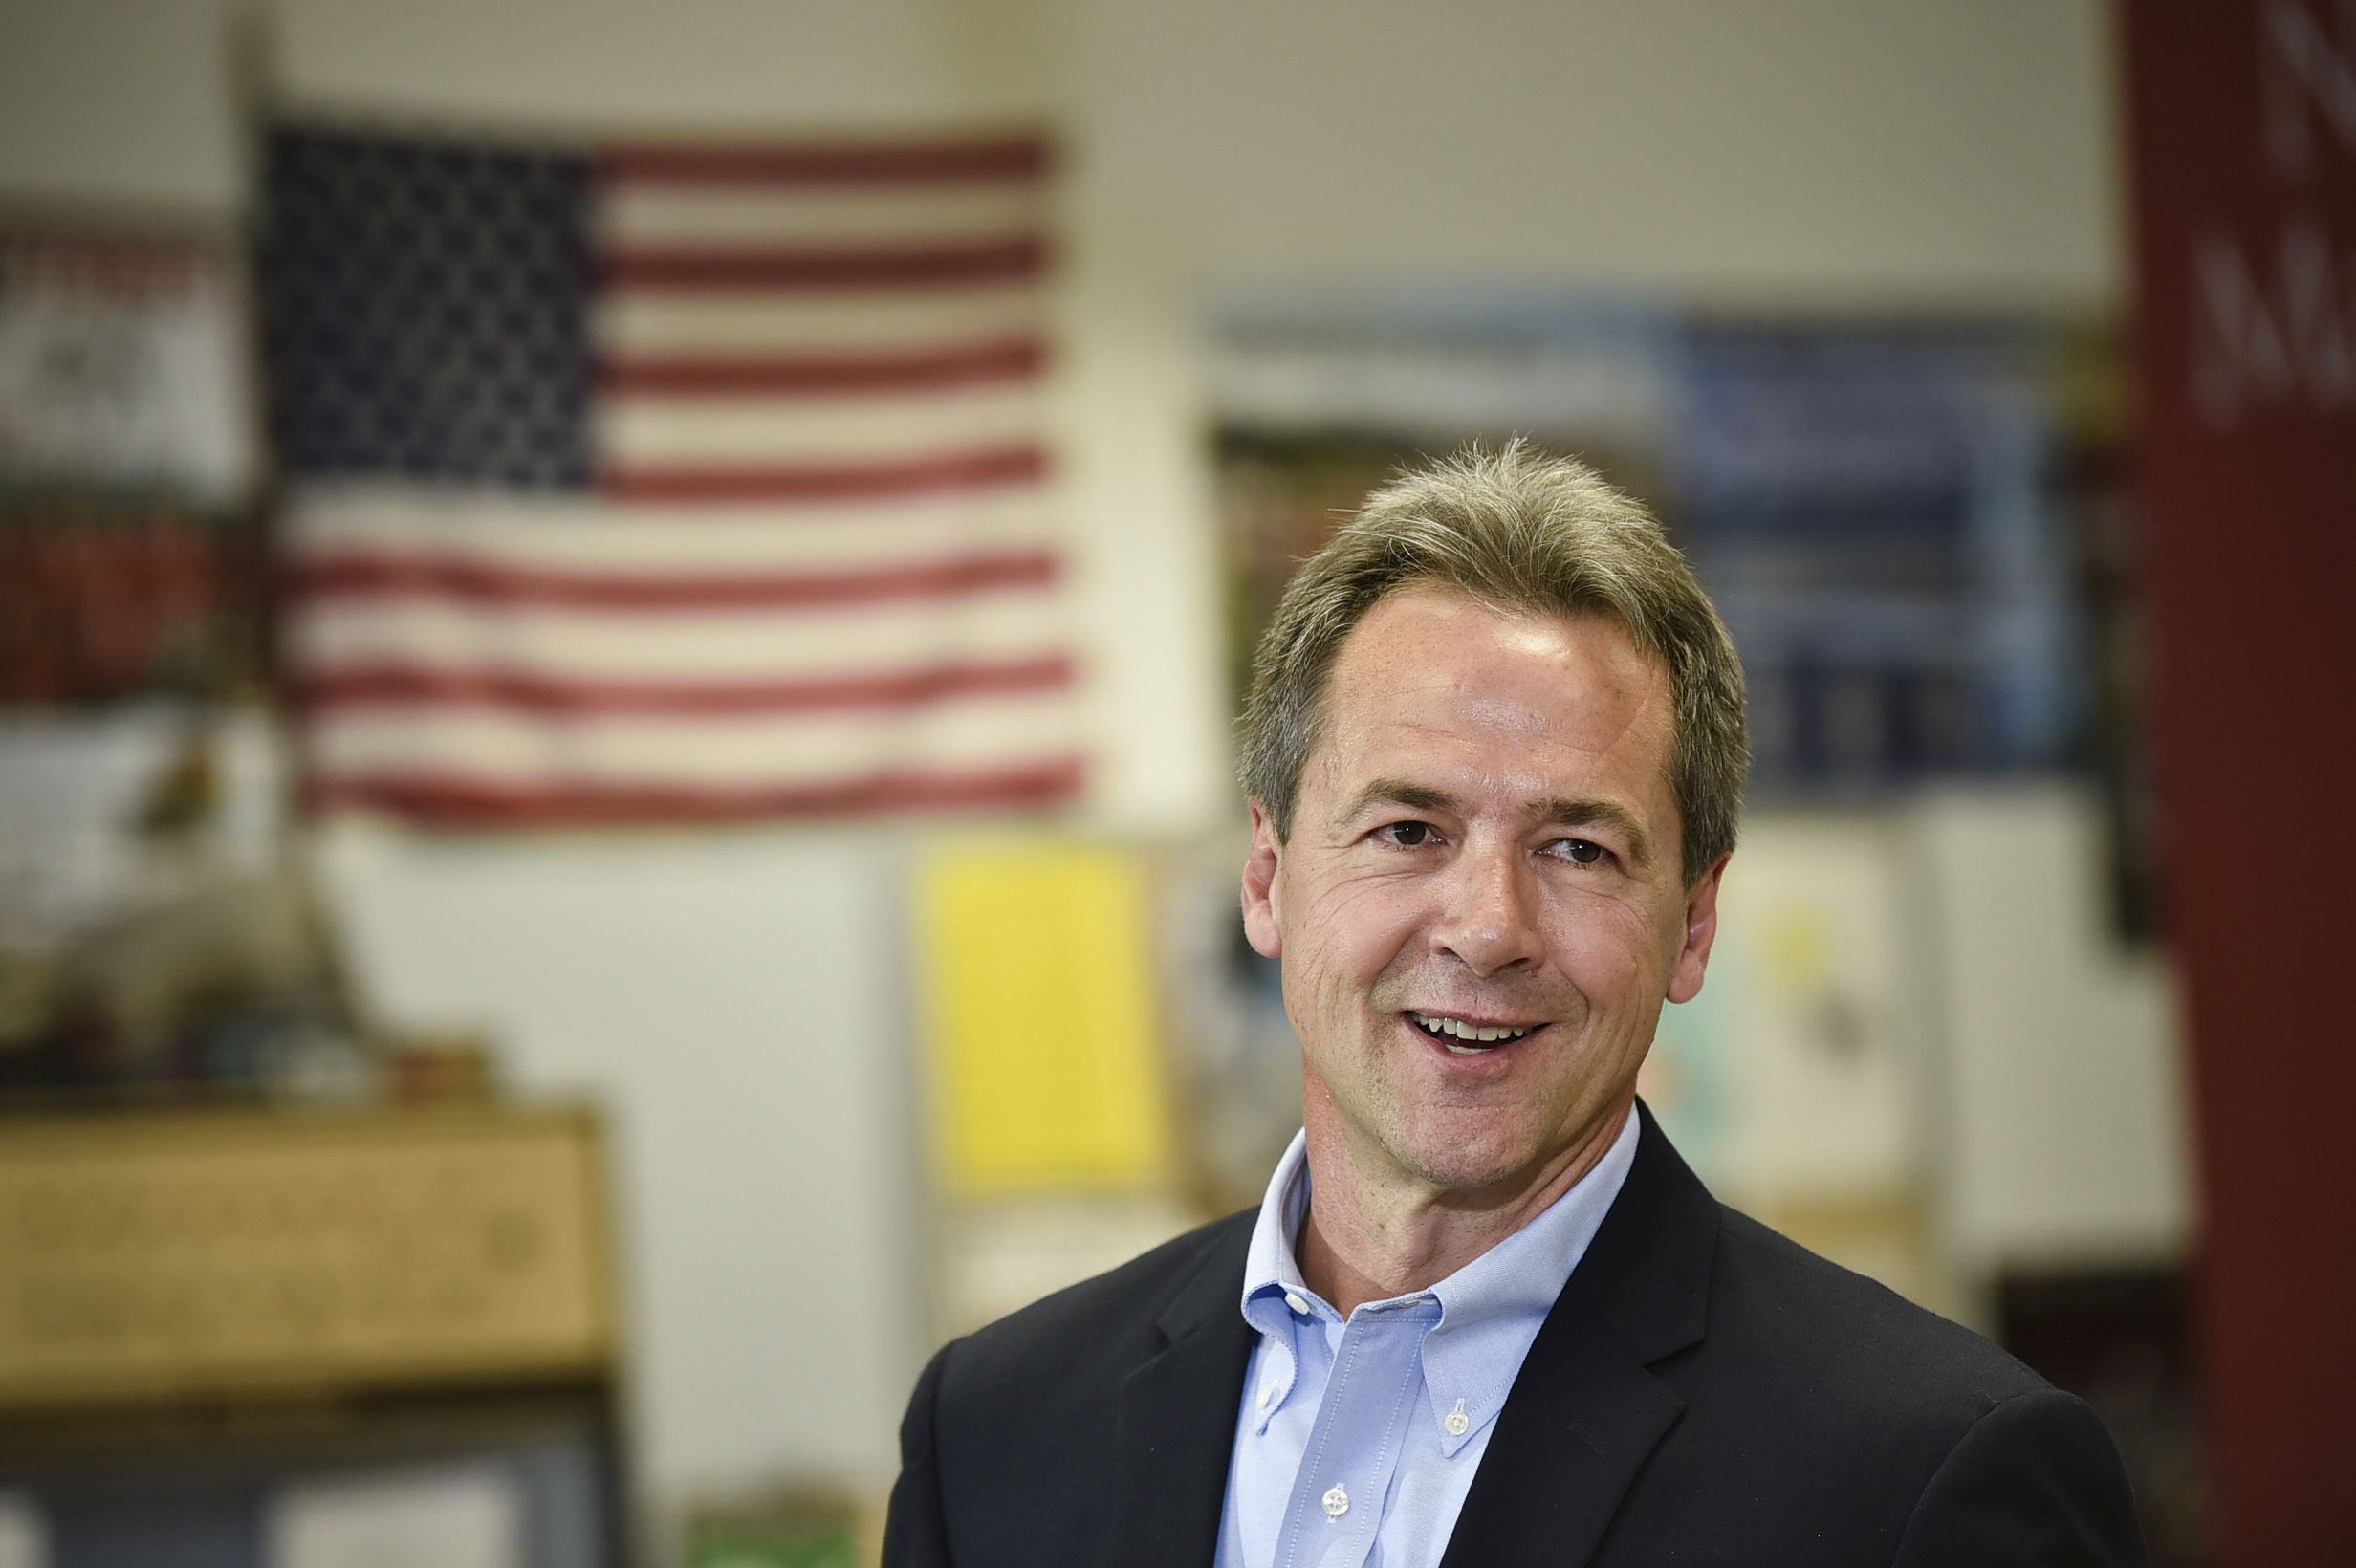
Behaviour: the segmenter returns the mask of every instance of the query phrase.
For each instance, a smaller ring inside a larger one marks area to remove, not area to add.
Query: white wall
[[[224,214],[242,198],[244,184],[239,136],[231,97],[230,38],[221,0],[108,0],[101,4],[76,4],[70,0],[14,0],[0,9],[0,199],[136,204]]]
[[[578,129],[840,126],[1035,113],[1038,104],[1003,51],[977,47],[989,38],[981,9],[942,0],[273,0],[279,85],[296,100]]]
[[[1764,7],[1715,0],[1363,0],[1346,7],[1244,0],[1073,0],[1062,76],[1083,142],[1091,212],[1181,277],[1516,276],[1839,299],[2109,298],[2118,274],[2117,187],[2112,166],[2106,11],[2086,0],[1794,0]]]
[[[1046,113],[1071,140],[1065,442],[1106,780],[1093,812],[1108,824],[1192,832],[1230,814],[1212,544],[1190,323],[1201,291],[1216,282],[1438,278],[1625,284],[1767,300],[2100,303],[2116,295],[2119,264],[2102,9],[2096,0],[1580,0],[1363,1],[1349,8],[1274,0],[254,0],[272,38],[276,90],[298,102],[435,118],[577,127],[825,127]],[[905,1052],[888,889],[899,861],[887,838],[758,833],[489,844],[346,838],[322,856],[370,994],[399,1021],[492,1028],[526,1088],[596,1092],[613,1109],[632,1274],[643,1443],[655,1487],[673,1495],[804,1464],[875,1480],[916,1349],[907,1310],[917,1243],[895,1125]],[[227,29],[237,0],[12,0],[0,10],[0,198],[115,200],[228,212],[243,198],[243,143]]]
[[[2119,945],[2102,907],[2103,822],[2090,795],[2060,786],[2024,786],[1933,796],[1912,814],[1910,884],[1922,896],[1919,931],[1936,968],[1930,980],[1941,1036],[1944,1078],[1936,1097],[1947,1239],[1965,1272],[1984,1274],[1997,1265],[2155,1261],[2179,1256],[2192,1221],[2182,1084],[2171,976],[2156,953]]]
[[[2095,0],[1792,0],[1769,8],[1721,0],[1363,0],[1346,8],[1279,0],[14,0],[0,11],[0,190],[226,205],[243,188],[223,18],[245,11],[268,21],[280,88],[323,104],[571,125],[815,126],[1052,113],[1079,152],[1076,220],[1083,254],[1184,292],[1206,277],[1506,275],[1830,298],[2109,300],[2121,275],[2106,9]]]
[[[916,1257],[920,1200],[905,1058],[896,851],[870,839],[773,832],[559,838],[497,845],[417,842],[350,829],[328,836],[316,856],[369,1004],[413,1027],[482,1028],[499,1044],[503,1067],[535,1093],[593,1097],[605,1107],[615,1162],[638,1455],[662,1491],[748,1488],[794,1471],[881,1490],[897,1469],[896,1417],[929,1333],[929,1309]]]

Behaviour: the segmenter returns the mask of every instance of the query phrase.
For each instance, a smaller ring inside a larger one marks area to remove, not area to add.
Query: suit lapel
[[[1577,1564],[1588,1561],[1638,1470],[1682,1411],[1684,1404],[1633,1360],[1627,1351],[1587,1323],[1578,1332],[1534,1345],[1477,1471],[1443,1559],[1443,1568],[1534,1560]],[[1523,1396],[1533,1379],[1560,1391],[1543,1405]]]
[[[1441,1568],[1533,1559],[1578,1565],[1588,1562],[1644,1463],[1683,1412],[1683,1402],[1647,1370],[1648,1365],[1703,1339],[1710,1268],[1718,1227],[1718,1209],[1640,1104],[1640,1142],[1626,1183],[1530,1348],[1458,1518]]]
[[[1240,1398],[1254,1338],[1238,1308],[1248,1229],[1247,1224],[1212,1252],[1155,1324],[1167,1347],[1124,1379],[1119,1393],[1118,1451],[1122,1559],[1128,1568],[1208,1568],[1214,1558]]]

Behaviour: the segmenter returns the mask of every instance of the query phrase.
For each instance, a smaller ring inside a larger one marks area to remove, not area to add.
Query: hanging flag
[[[264,285],[276,453],[289,479],[287,669],[300,714],[310,800],[450,826],[702,821],[964,806],[1047,806],[1077,796],[1084,770],[1044,426],[1045,144],[1035,138],[923,142],[520,148],[289,127],[270,139]]]

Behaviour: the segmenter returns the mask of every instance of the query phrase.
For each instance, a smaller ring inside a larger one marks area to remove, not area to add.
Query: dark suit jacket
[[[2141,1564],[2143,1553],[2127,1481],[2110,1437],[2094,1413],[1987,1342],[1715,1204],[1647,1114],[1626,1184],[1538,1336],[1503,1408],[1452,1535],[1444,1568],[1494,1564],[1988,1565]],[[1238,1310],[1252,1211],[1221,1220],[947,1346],[922,1374],[902,1427],[903,1471],[890,1501],[886,1568],[1211,1567],[1252,1336]]]

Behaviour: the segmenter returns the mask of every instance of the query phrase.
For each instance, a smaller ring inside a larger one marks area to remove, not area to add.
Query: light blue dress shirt
[[[1248,1252],[1241,1308],[1257,1336],[1243,1392],[1215,1561],[1216,1568],[1437,1568],[1501,1407],[1539,1328],[1621,1188],[1633,1159],[1640,1124],[1632,1111],[1624,1129],[1595,1167],[1520,1230],[1424,1292],[1360,1305],[1346,1320],[1303,1284],[1294,1250],[1312,1192],[1303,1135],[1297,1135],[1271,1179]]]

